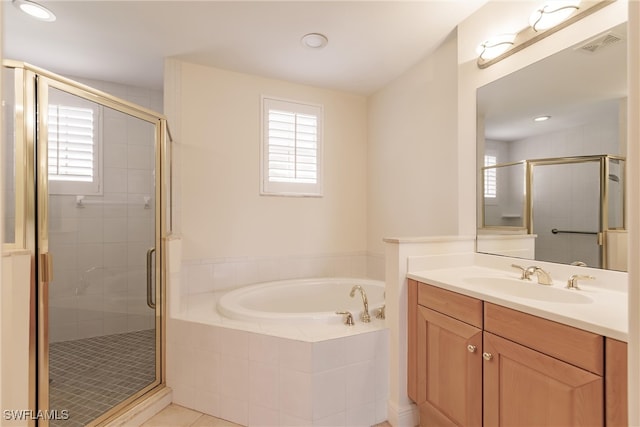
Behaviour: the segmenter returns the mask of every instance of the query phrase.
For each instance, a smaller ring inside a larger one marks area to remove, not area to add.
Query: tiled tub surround
[[[350,253],[279,256],[266,256],[187,260],[183,261],[180,267],[181,273],[181,282],[180,291],[181,295],[233,289],[247,285],[272,281],[311,277],[363,277],[378,280],[384,280],[384,254],[377,254],[366,252],[354,252]]]
[[[383,320],[374,318],[368,325],[356,320],[356,326],[350,327],[340,323],[328,325],[264,325],[227,319],[218,314],[215,308],[217,299],[222,293],[207,293],[183,295],[182,308],[178,316],[168,319],[167,341],[167,383],[173,390],[175,403],[244,425],[278,425],[369,426],[387,419],[388,391],[388,356],[389,336]]]

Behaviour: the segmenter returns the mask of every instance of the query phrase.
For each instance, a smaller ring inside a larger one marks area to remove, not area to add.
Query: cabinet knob
[[[475,345],[468,344],[470,345],[467,346],[467,350],[471,353],[475,353],[477,348]]]
[[[484,352],[482,356],[483,356],[484,359],[488,361],[492,360],[493,356],[491,353],[485,352]]]

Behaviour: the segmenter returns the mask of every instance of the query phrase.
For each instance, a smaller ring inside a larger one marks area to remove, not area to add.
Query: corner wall
[[[273,279],[299,277],[305,273],[367,272],[366,233],[367,137],[366,128],[367,106],[365,96],[302,85],[169,59],[165,68],[165,109],[175,142],[174,223],[179,225],[175,232],[182,237],[183,262],[194,275],[188,282],[200,291],[208,290],[209,284],[218,281],[219,287],[234,287],[266,277]],[[324,197],[278,197],[260,195],[261,95],[324,105]],[[285,265],[290,257],[297,266]]]
[[[456,219],[458,214],[456,194],[458,185],[456,133],[457,109],[456,38],[454,33],[434,52],[394,81],[370,97],[369,106],[368,133],[369,137],[368,158],[369,175],[367,209],[369,217],[367,230],[368,250],[374,253],[385,253],[383,238],[395,236],[434,236],[458,234]]]

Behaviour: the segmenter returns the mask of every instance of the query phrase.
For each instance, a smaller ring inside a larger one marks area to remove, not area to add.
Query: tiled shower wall
[[[598,265],[598,257],[599,251],[595,236],[579,234],[551,234],[551,228],[584,231],[597,231],[599,214],[597,200],[599,193],[599,173],[597,164],[593,164],[589,167],[570,165],[554,166],[554,176],[549,175],[551,168],[541,169],[537,167],[534,176],[534,187],[545,189],[539,193],[545,194],[545,200],[537,200],[534,188],[534,232],[537,236],[535,245],[536,259],[568,263],[581,260],[589,265]],[[626,99],[608,101],[607,111],[587,123],[579,124],[572,128],[540,135],[521,140],[508,142],[487,141],[487,146],[499,154],[498,163],[514,162],[521,160],[607,154],[624,156],[626,149],[625,131]],[[612,216],[620,218],[622,205],[621,200],[623,176],[620,176],[620,183],[610,181],[611,197],[617,197],[618,202],[611,211]],[[568,185],[558,186],[558,182],[569,183],[582,191],[571,191]],[[589,197],[578,197],[585,194],[585,189],[593,189],[593,195]]]
[[[103,119],[103,151],[104,191],[102,196],[85,196],[85,207],[78,207],[75,195],[50,195],[50,249],[54,262],[54,280],[50,284],[50,340],[54,342],[147,329],[154,326],[154,312],[146,306],[146,250],[154,245],[154,209],[145,207],[144,197],[150,197],[149,202],[153,208],[155,201],[153,165],[153,133],[149,129],[152,125],[106,108]],[[157,111],[162,110],[162,96],[160,92],[95,81],[82,81],[90,86]]]

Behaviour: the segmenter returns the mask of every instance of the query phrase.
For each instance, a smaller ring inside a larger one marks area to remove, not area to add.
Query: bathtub
[[[386,420],[389,394],[389,331],[384,320],[375,317],[375,309],[384,304],[384,282],[351,278],[313,278],[260,283],[229,291],[219,291],[182,295],[179,310],[167,320],[167,383],[173,390],[174,403],[243,425],[302,426],[327,425],[347,427],[375,425]],[[352,298],[348,295],[354,285],[362,286],[368,297],[371,322],[363,324],[358,317],[364,307],[359,292]],[[342,316],[334,313],[343,310],[352,311],[356,325],[345,326]]]
[[[343,322],[343,316],[336,314],[336,311],[350,311],[357,322],[363,309],[363,301],[360,292],[356,291],[354,297],[350,297],[350,292],[353,286],[360,285],[366,294],[371,317],[375,317],[375,310],[384,305],[384,282],[375,280],[348,278],[330,278],[296,279],[261,283],[240,288],[224,294],[218,301],[217,308],[220,314],[230,319],[260,323],[317,324],[337,324]]]

